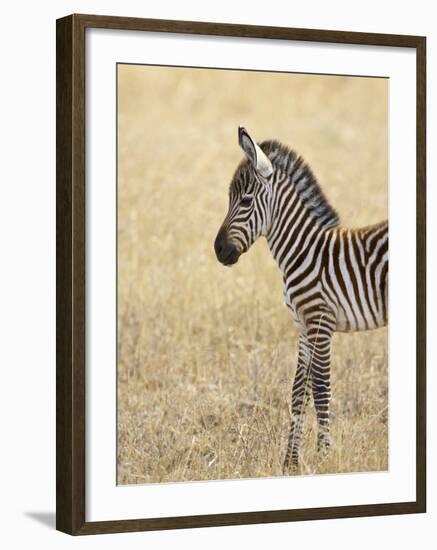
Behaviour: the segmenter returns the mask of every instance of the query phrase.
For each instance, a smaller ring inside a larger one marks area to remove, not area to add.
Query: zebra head
[[[229,209],[215,240],[214,247],[217,258],[223,265],[231,265],[237,262],[241,254],[247,251],[254,242],[262,235],[266,235],[269,227],[269,208],[271,188],[270,179],[273,173],[273,167],[269,158],[250,136],[243,127],[239,127],[239,143],[248,158],[240,164],[233,177],[229,191]]]

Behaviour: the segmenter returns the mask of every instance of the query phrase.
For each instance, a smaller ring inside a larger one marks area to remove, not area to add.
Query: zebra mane
[[[339,218],[335,209],[330,205],[310,167],[296,152],[285,145],[275,140],[266,140],[259,144],[261,148],[268,157],[272,163],[274,168],[279,170],[289,177],[311,215],[316,221],[320,225],[326,228],[334,227],[339,224]]]

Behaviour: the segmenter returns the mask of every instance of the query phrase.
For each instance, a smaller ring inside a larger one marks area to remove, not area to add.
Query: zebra
[[[331,343],[334,332],[349,332],[366,330],[385,326],[388,322],[388,221],[366,227],[355,229],[342,227],[337,213],[327,200],[310,167],[294,150],[275,140],[267,140],[257,145],[244,127],[238,127],[239,144],[247,156],[236,169],[229,188],[229,209],[214,242],[215,255],[223,265],[232,266],[261,235],[266,238],[269,248],[283,276],[284,300],[300,330],[298,343],[297,364],[291,399],[291,422],[283,465],[283,472],[296,470],[299,464],[305,406],[312,393],[317,420],[317,451],[327,451],[330,446],[329,407],[331,396],[330,364]]]

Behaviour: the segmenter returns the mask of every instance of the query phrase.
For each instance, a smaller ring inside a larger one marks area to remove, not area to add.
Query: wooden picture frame
[[[57,398],[56,424],[57,444],[57,530],[74,535],[247,524],[414,513],[426,512],[426,288],[426,237],[425,233],[426,213],[426,38],[418,36],[412,36],[210,23],[86,15],[71,15],[57,21],[57,169],[57,378],[56,382]],[[416,83],[417,89],[416,128],[417,276],[416,439],[416,499],[411,502],[252,512],[90,522],[86,521],[85,446],[86,412],[85,385],[86,362],[85,345],[86,313],[86,244],[85,221],[86,198],[85,177],[86,152],[85,143],[85,32],[90,28],[266,39],[381,46],[413,49],[416,53]]]

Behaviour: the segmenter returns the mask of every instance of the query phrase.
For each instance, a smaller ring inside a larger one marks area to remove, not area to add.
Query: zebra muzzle
[[[219,262],[226,266],[232,265],[236,263],[239,259],[240,253],[235,244],[222,237],[219,233],[215,241],[214,246],[216,256]]]

